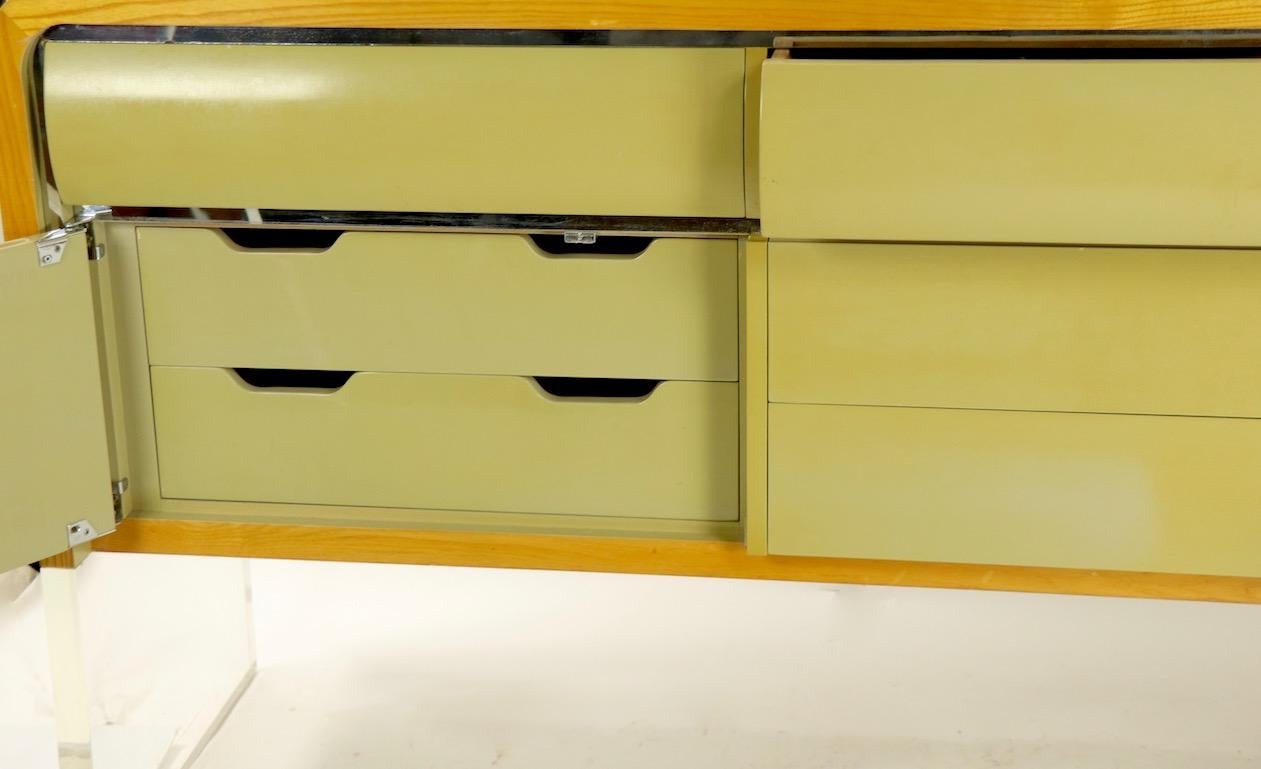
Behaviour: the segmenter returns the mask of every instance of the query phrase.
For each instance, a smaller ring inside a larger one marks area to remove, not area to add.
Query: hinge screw
[[[48,266],[60,262],[65,246],[64,242],[38,247],[39,255],[38,262],[40,266]]]

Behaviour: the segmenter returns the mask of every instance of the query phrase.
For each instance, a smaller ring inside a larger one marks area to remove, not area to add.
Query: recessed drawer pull
[[[343,234],[345,230],[330,229],[275,228],[255,227],[227,227],[220,230],[224,236],[239,248],[251,250],[286,251],[298,250],[325,251],[332,247]]]
[[[532,378],[543,391],[554,398],[569,399],[637,400],[645,399],[661,384],[661,380],[645,379],[556,377],[538,376]]]
[[[588,237],[573,237],[571,233],[564,234],[533,234],[529,236],[538,250],[546,255],[562,257],[567,256],[618,257],[634,258],[640,255],[651,245],[654,238],[646,236],[608,236],[583,233],[577,233]]]
[[[235,375],[248,386],[259,389],[283,389],[288,390],[301,389],[331,391],[340,390],[356,373],[351,371],[247,368],[234,368]]]

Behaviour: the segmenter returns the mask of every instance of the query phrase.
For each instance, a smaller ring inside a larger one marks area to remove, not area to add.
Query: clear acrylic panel
[[[182,769],[190,767],[254,677],[255,659],[249,561],[240,559],[94,553],[77,569],[18,570],[0,577],[0,766],[16,769]]]

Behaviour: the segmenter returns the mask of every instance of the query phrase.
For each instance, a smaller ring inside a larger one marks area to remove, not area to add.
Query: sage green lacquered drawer
[[[1261,150],[1255,140],[1261,102],[1241,97],[1261,86],[1261,64],[1255,57],[1128,59],[983,59],[769,60],[763,64],[759,162],[761,223],[764,234],[772,238],[1085,244],[1261,246],[1261,185]]]
[[[771,404],[769,415],[769,548],[773,554],[1261,576],[1261,478],[1253,469],[1261,450],[1261,420],[1244,419]]]
[[[746,60],[743,49],[666,47],[195,44],[171,45],[50,41],[43,44],[43,109],[52,164],[62,202],[135,206],[679,217],[740,217],[744,216],[743,87]]]
[[[151,369],[162,496],[172,498],[721,521],[738,518],[738,386],[733,383],[668,382],[621,397],[582,396],[584,383],[568,382],[562,395],[552,395],[531,379],[516,377],[357,373],[340,383],[307,379],[317,387],[249,385],[231,370],[158,366]]]
[[[1247,250],[1207,250],[772,242],[769,251],[769,400],[781,402],[1261,417],[1261,307],[1255,287],[1261,283],[1261,253]]]
[[[738,378],[737,242],[730,239],[655,238],[643,240],[641,253],[551,255],[524,234],[345,232],[329,245],[313,248],[243,247],[216,230],[191,228],[141,228],[138,234],[150,361],[155,365],[279,368],[733,381]]]

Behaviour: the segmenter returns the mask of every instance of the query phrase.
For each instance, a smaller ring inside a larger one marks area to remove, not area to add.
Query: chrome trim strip
[[[264,45],[366,45],[411,46],[423,45],[528,46],[748,47],[769,47],[774,35],[769,32],[683,30],[618,30],[596,29],[559,30],[508,29],[322,28],[213,26],[66,25],[53,26],[44,32],[42,39],[60,42],[245,44]]]
[[[1026,47],[1107,48],[1204,48],[1261,46],[1261,31],[1238,29],[1135,30],[1131,31],[1098,30],[895,31],[752,31],[724,30],[512,29],[322,28],[216,26],[97,25],[63,24],[45,30],[41,39],[62,42],[248,44],[283,45],[345,45],[622,46],[672,46],[892,48]]]
[[[38,206],[37,217],[42,228],[47,229],[57,226],[66,220],[68,212],[61,210],[48,147],[44,103],[44,40],[42,36],[31,49],[25,61],[27,84],[27,103],[30,126],[34,170]]]
[[[353,211],[272,210],[159,208],[113,206],[111,221],[169,226],[293,228],[356,230],[494,232],[538,233],[591,232],[601,235],[651,235],[661,237],[728,237],[744,235],[757,231],[759,224],[757,219],[617,216],[592,216]]]

